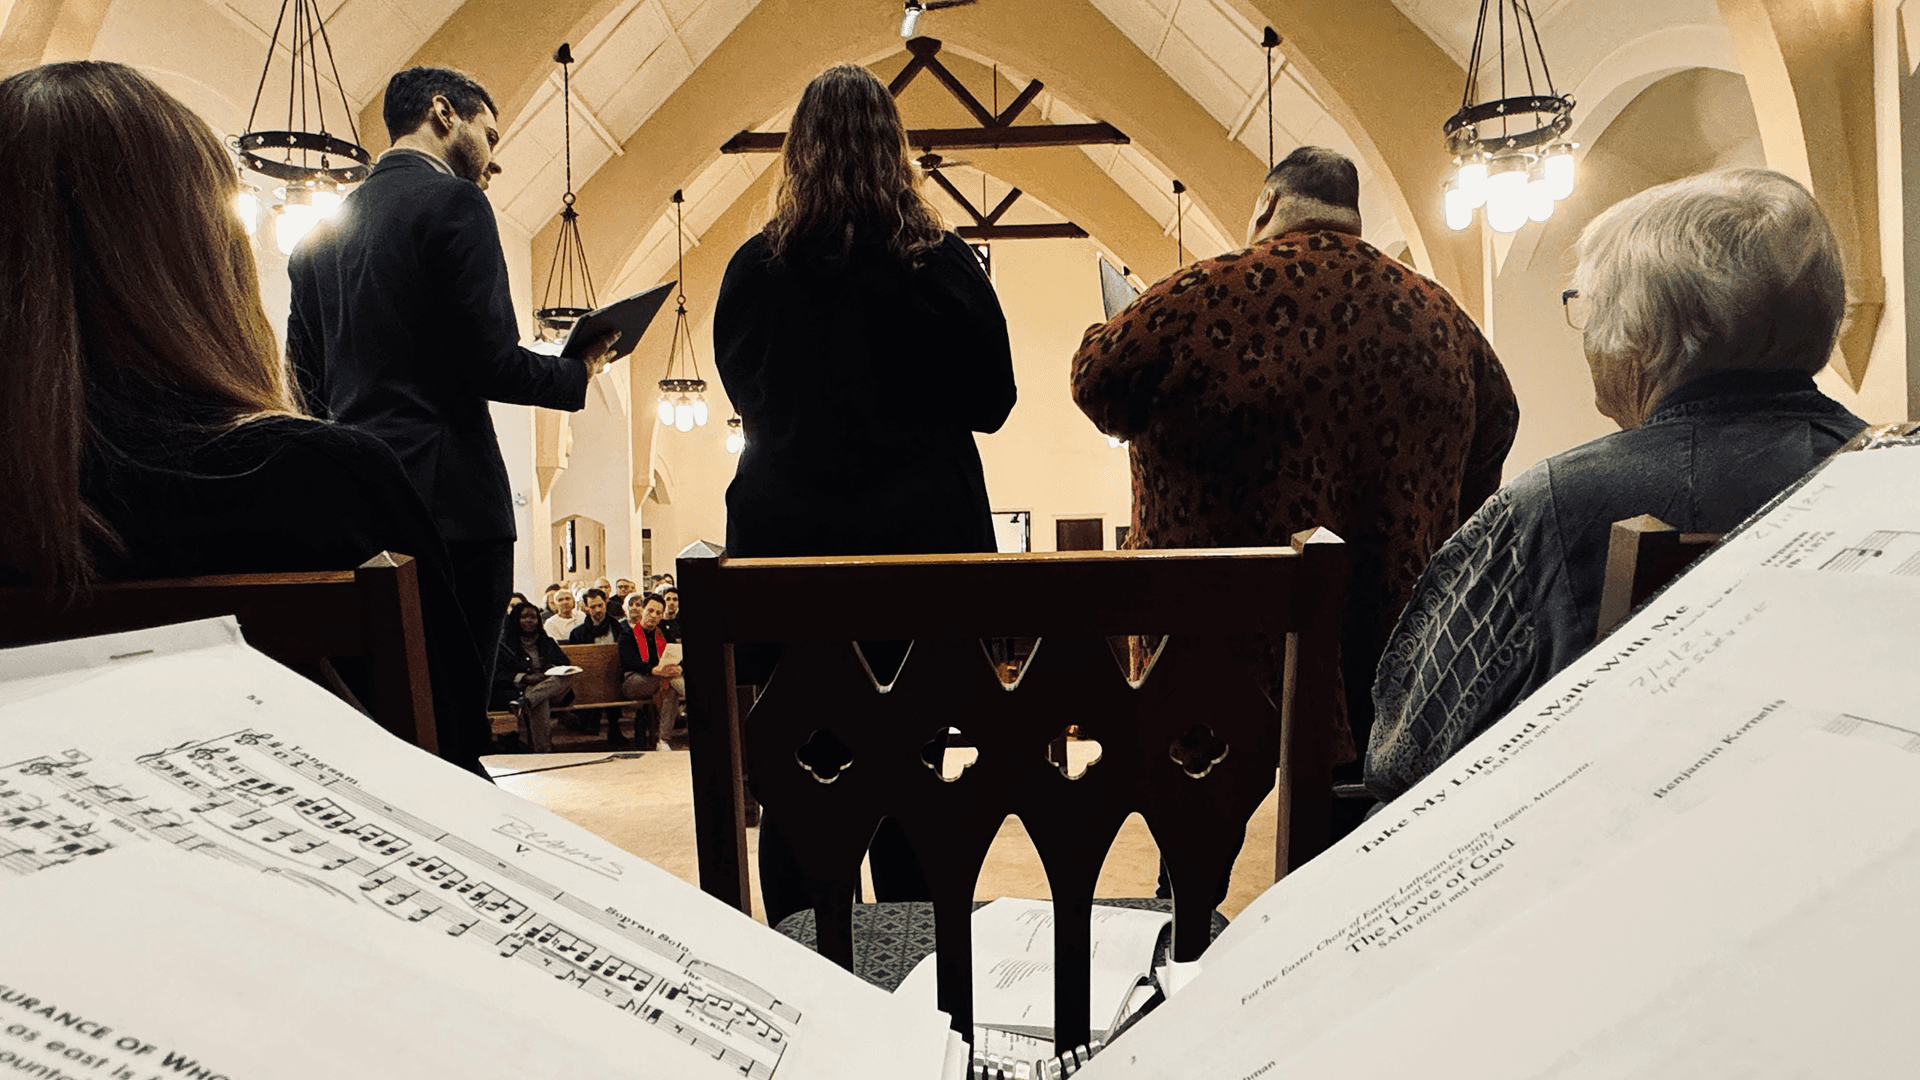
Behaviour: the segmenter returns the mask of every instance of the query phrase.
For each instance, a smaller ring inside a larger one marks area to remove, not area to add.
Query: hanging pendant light
[[[1264,27],[1260,44],[1265,53],[1266,63],[1266,88],[1265,99],[1267,118],[1268,166],[1270,171],[1275,163],[1273,91],[1274,75],[1274,49],[1282,44],[1282,38],[1272,26]]]
[[[736,414],[725,422],[729,430],[726,441],[726,449],[729,454],[739,454],[744,448],[745,443],[743,418]]]
[[[682,432],[707,424],[710,415],[703,395],[707,385],[700,376],[686,306],[684,265],[683,192],[677,189],[673,194],[677,248],[678,291],[675,324],[665,376],[657,383],[661,393],[656,412],[660,422]],[[689,367],[692,372],[691,378],[686,374]]]
[[[275,193],[283,201],[273,209],[276,247],[288,254],[320,220],[332,215],[341,204],[344,187],[365,179],[373,156],[358,143],[357,128],[333,58],[318,0],[282,0],[245,132],[230,141],[243,169],[281,182]],[[254,127],[284,27],[287,31],[290,67],[285,128],[268,130]],[[244,184],[235,207],[250,236],[258,230],[260,210],[259,192]],[[350,139],[342,139],[328,131],[327,112],[330,98],[336,103],[337,114],[346,118]],[[322,60],[329,79],[322,77]]]
[[[1182,181],[1176,178],[1171,185],[1176,211],[1176,265],[1183,268],[1186,264],[1183,234],[1183,196],[1187,189]]]
[[[562,200],[561,222],[540,307],[534,313],[536,334],[542,341],[557,342],[565,338],[577,320],[596,308],[595,291],[581,236],[571,179],[571,113],[570,66],[574,61],[569,44],[562,43],[552,57],[562,68],[563,154],[566,185]]]
[[[1456,167],[1455,177],[1444,191],[1447,227],[1459,231],[1471,225],[1474,211],[1484,207],[1489,228],[1509,234],[1530,221],[1543,222],[1551,217],[1555,203],[1570,196],[1574,185],[1576,145],[1564,139],[1572,124],[1573,97],[1556,92],[1528,0],[1482,0],[1460,109],[1442,125],[1447,149]],[[1496,41],[1500,96],[1481,102],[1479,79],[1490,21]],[[1507,15],[1512,12],[1519,65],[1526,79],[1526,94],[1509,96],[1507,78]],[[1545,85],[1543,94],[1534,82],[1535,65]]]

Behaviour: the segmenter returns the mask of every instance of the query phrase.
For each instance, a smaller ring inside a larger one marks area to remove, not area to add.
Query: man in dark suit
[[[482,191],[501,167],[491,159],[499,135],[493,102],[484,88],[457,70],[416,66],[391,77],[383,115],[392,143],[363,184],[346,199],[335,220],[317,227],[288,261],[293,291],[287,344],[310,410],[377,435],[393,449],[436,520],[450,552],[456,589],[480,656],[495,657],[511,578],[515,526],[508,477],[488,408],[489,400],[575,411],[583,406],[589,378],[603,368],[611,337],[582,359],[565,359],[523,349],[494,211]]]

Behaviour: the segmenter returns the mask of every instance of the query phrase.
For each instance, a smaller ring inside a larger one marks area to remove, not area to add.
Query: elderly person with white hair
[[[1600,411],[1624,429],[1545,460],[1500,490],[1434,555],[1388,643],[1373,687],[1377,717],[1366,756],[1366,785],[1375,796],[1389,799],[1414,784],[1586,650],[1594,640],[1611,522],[1647,513],[1685,531],[1729,531],[1866,425],[1816,388],[1812,377],[1830,358],[1845,303],[1837,241],[1819,208],[1801,184],[1769,170],[1746,168],[1709,173],[1649,189],[1604,211],[1582,233],[1567,315],[1583,335]]]

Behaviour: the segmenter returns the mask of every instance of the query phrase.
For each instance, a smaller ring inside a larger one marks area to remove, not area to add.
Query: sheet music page
[[[990,902],[972,915],[975,1025],[1032,1033],[1050,1033],[1044,1044],[1050,1048],[1054,1002],[1054,953],[1053,912],[1051,902],[1007,897]],[[1140,977],[1148,974],[1160,932],[1171,923],[1169,913],[1098,905],[1096,901],[1091,913],[1090,1016],[1098,1036],[1116,1019]],[[894,995],[926,1009],[937,1002],[936,954],[929,954],[909,974]]]
[[[493,959],[476,950],[444,949],[431,958],[414,946],[414,927],[390,918],[338,919],[338,901],[317,890],[293,888],[225,860],[179,856],[142,843],[105,858],[84,859],[7,883],[3,896],[11,925],[31,929],[0,936],[0,1063],[24,1076],[132,1079],[161,1075],[331,1080],[347,1076],[459,1076],[479,1080],[512,1080],[559,1073],[584,1078],[632,1077],[630,1025],[613,1009],[578,1009],[575,995],[557,980],[530,980],[504,993]],[[689,1048],[661,1056],[691,1070],[701,1063]]]
[[[337,913],[330,931],[351,935],[371,920],[399,929],[421,965],[456,955],[483,958],[492,977],[486,991],[510,1000],[529,987],[565,987],[574,1008],[620,1021],[623,1052],[675,1076],[824,1077],[865,1070],[877,1075],[938,1076],[946,1055],[946,1017],[900,1001],[712,897],[544,810],[393,738],[319,687],[245,646],[230,619],[0,652],[0,902],[16,925],[50,914],[16,902],[16,887],[91,862],[124,875],[123,890],[140,889],[132,849],[170,854],[199,869],[215,861],[241,868],[287,895],[322,895]],[[71,960],[111,965],[111,957],[85,951]],[[257,951],[265,979],[274,952]]]
[[[1920,501],[1906,496],[1920,480],[1920,447],[1840,455],[1442,767],[1350,836],[1251,904],[1204,956],[1202,974],[1098,1059],[1089,1077],[1261,1076],[1337,1025],[1498,928],[1505,920],[1704,801],[1803,732],[1843,717],[1920,732],[1908,705],[1916,690],[1914,610],[1920,601],[1920,564],[1892,542],[1920,530]]]
[[[1703,805],[1431,971],[1345,1023],[1286,1064],[1297,1076],[1414,1074],[1439,1080],[1499,1080],[1550,1075],[1568,1079],[1708,1080],[1721,1077],[1894,1076],[1913,1072],[1912,1025],[1920,1000],[1920,935],[1910,932],[1920,871],[1920,742],[1896,728],[1859,724],[1806,732]]]

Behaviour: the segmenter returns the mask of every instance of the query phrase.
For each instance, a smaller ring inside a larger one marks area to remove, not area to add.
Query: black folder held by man
[[[598,308],[579,318],[569,332],[562,345],[561,355],[570,358],[583,358],[592,345],[611,332],[617,331],[620,335],[607,355],[609,363],[632,352],[671,291],[677,286],[678,281],[670,281]]]

